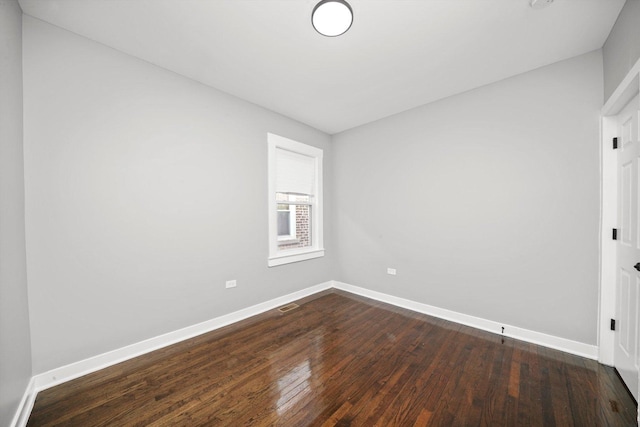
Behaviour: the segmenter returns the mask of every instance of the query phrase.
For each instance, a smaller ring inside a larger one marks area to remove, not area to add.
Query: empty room
[[[0,426],[638,426],[640,327],[640,0],[0,0]]]

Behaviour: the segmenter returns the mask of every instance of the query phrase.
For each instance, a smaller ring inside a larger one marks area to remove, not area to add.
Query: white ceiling
[[[343,36],[332,38],[320,36],[311,25],[311,12],[317,0],[20,0],[24,13],[61,27],[272,110],[332,134],[461,92],[602,47],[623,5],[625,0],[557,0],[547,8],[536,10],[529,7],[529,0],[348,0],[354,11],[354,26]]]

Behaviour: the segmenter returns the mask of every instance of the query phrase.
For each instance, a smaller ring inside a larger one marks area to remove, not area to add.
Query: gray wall
[[[640,0],[627,0],[603,48],[604,76],[604,97],[605,101],[610,97],[625,76],[640,58]]]
[[[596,344],[598,288],[599,179],[599,111],[602,105],[602,59],[600,50],[396,115],[334,136],[335,215],[339,264],[337,279],[347,283],[423,303],[588,344]],[[397,268],[397,276],[386,275],[386,267]]]
[[[263,302],[332,279],[333,275],[331,156],[330,136],[309,127],[61,29],[24,16],[24,66],[26,214],[29,286],[34,370],[35,374]],[[267,131],[323,148],[327,159],[325,163],[325,258],[271,268],[267,268]],[[224,285],[228,279],[238,279],[238,288],[226,290]]]
[[[22,118],[22,12],[16,0],[0,0],[0,425],[9,425],[17,409],[31,376],[31,352],[26,273],[24,207],[23,142]]]

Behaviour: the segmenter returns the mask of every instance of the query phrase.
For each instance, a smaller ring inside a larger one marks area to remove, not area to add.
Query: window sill
[[[301,251],[303,252],[298,251],[285,254],[280,254],[275,256],[269,257],[268,262],[268,266],[271,267],[312,259],[322,257],[324,256],[324,249],[313,249],[311,250]]]
[[[280,238],[279,236],[278,240],[278,244],[290,244],[299,243],[299,239],[298,239],[294,237],[288,237]]]

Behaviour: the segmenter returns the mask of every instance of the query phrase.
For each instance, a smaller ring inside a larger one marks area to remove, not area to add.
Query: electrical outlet
[[[236,280],[228,280],[230,281],[226,281],[225,287],[228,288],[235,288],[237,285]]]
[[[387,274],[392,275],[396,275],[396,269],[394,268],[387,268]]]

